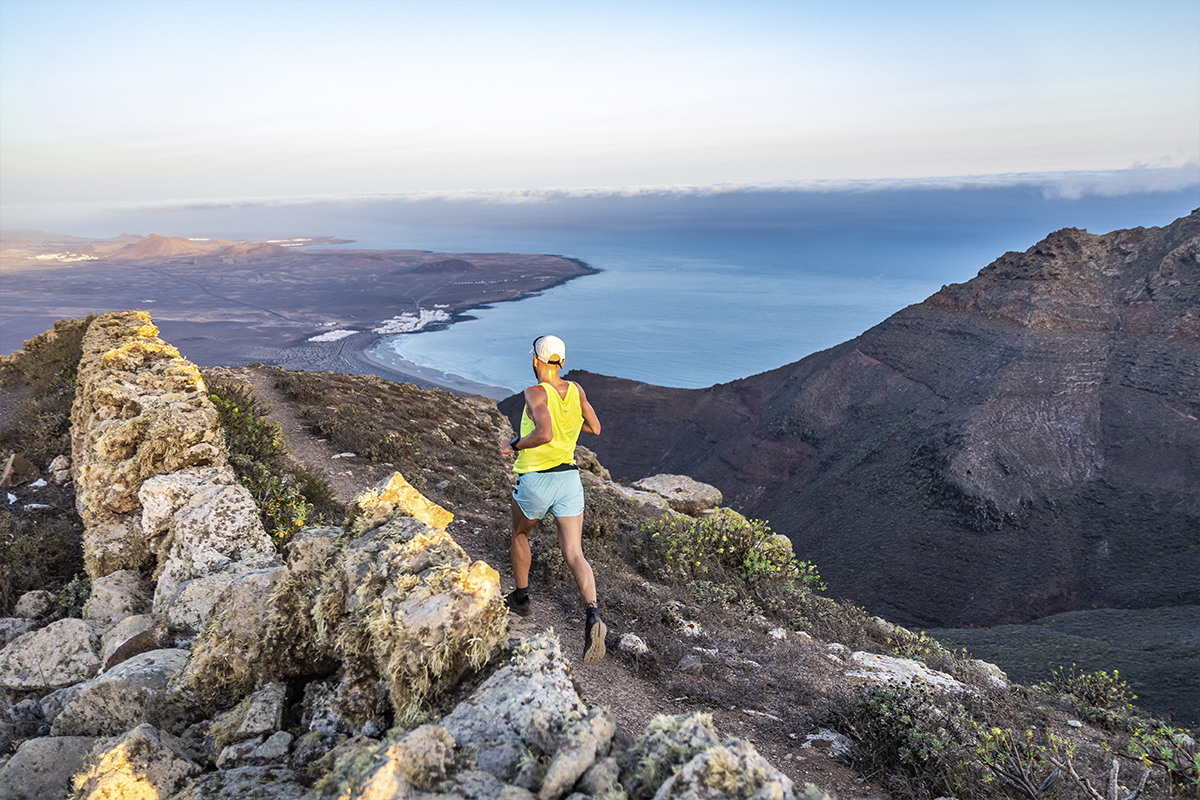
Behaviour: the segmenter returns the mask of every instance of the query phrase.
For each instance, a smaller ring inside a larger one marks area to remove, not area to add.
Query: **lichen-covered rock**
[[[44,737],[26,740],[7,763],[0,767],[0,798],[7,800],[48,800],[69,797],[72,787],[72,777],[80,771],[95,741],[92,737]]]
[[[247,698],[247,705],[236,733],[238,739],[272,734],[281,728],[284,714],[287,690],[285,685],[279,682],[272,682]]]
[[[412,517],[421,521],[430,527],[444,531],[453,518],[453,514],[429,500],[409,484],[400,472],[396,472],[383,480],[372,489],[361,494],[353,500],[347,511],[345,529],[348,535],[356,537],[368,532],[401,515]]]
[[[226,588],[239,576],[256,570],[239,565],[235,568],[181,583],[167,600],[158,599],[162,606],[160,610],[165,618],[168,632],[175,646],[186,646],[195,641],[215,604]]]
[[[693,758],[678,772],[665,781],[654,795],[654,800],[750,800],[795,800],[794,785],[791,779],[764,759],[748,741],[735,741],[724,745],[711,748]]]
[[[9,618],[0,618],[0,650],[7,645],[7,644],[28,631],[32,625],[32,621],[26,618],[20,617],[13,617]]]
[[[291,642],[282,636],[286,625],[274,613],[272,599],[285,576],[283,567],[238,574],[217,599],[203,632],[192,647],[192,657],[178,679],[179,688],[191,694],[196,701],[206,706],[225,706],[254,690],[260,679],[266,681],[291,674],[296,664],[292,656]]]
[[[633,485],[640,489],[655,493],[665,498],[672,509],[678,512],[694,516],[720,505],[723,499],[720,491],[716,487],[696,481],[684,475],[659,474],[636,481]]]
[[[278,731],[266,737],[260,735],[253,738],[228,745],[223,748],[217,759],[218,769],[230,769],[249,766],[261,766],[269,764],[284,764],[288,758],[290,747],[294,737],[286,731]]]
[[[869,683],[882,684],[892,681],[918,681],[934,690],[958,694],[969,690],[966,686],[945,673],[930,669],[919,662],[914,660],[858,651],[851,654],[850,661],[856,668],[845,672],[846,676],[864,679]]]
[[[35,590],[25,593],[19,598],[14,608],[15,617],[34,620],[43,618],[49,615],[58,608],[57,598],[53,593],[46,590]]]
[[[299,776],[292,769],[282,766],[250,766],[208,773],[195,779],[170,800],[295,800],[309,796],[307,787],[299,782]]]
[[[77,507],[85,523],[85,564],[93,580],[115,570],[142,568],[154,555],[142,536],[138,493],[146,478],[198,466],[223,465],[225,456],[217,417],[196,367],[180,357],[177,350],[159,339],[148,313],[136,311],[94,318],[84,335],[72,416],[72,469],[76,484]]]
[[[616,727],[607,709],[594,709],[581,720],[566,731],[562,743],[549,764],[537,800],[558,800],[569,793],[583,774],[594,764],[597,757],[607,755]]]
[[[340,759],[336,770],[317,785],[324,797],[347,797],[351,800],[367,800],[371,798],[407,798],[432,789],[453,772],[456,761],[454,740],[441,726],[423,725],[405,734],[399,741],[363,747],[351,755]]]
[[[166,645],[160,643],[164,637],[160,632],[157,618],[149,613],[126,617],[101,636],[101,656],[102,670],[110,669],[122,661],[149,650],[160,649]],[[139,647],[135,642],[143,643],[147,646]]]
[[[288,542],[284,552],[285,563],[291,570],[320,572],[325,568],[328,558],[337,551],[337,542],[342,536],[342,528],[328,526],[302,528]]]
[[[534,750],[549,757],[557,751],[566,729],[584,718],[588,710],[579,696],[570,675],[570,669],[557,640],[550,634],[543,634],[520,641],[512,652],[509,661],[480,686],[467,701],[460,704],[440,722],[460,748],[468,752],[468,757],[484,763],[502,779],[507,780],[512,777],[520,760]]]
[[[252,556],[265,556],[277,562],[274,545],[263,527],[253,496],[241,485],[216,485],[203,488],[193,494],[184,506],[176,512],[160,550],[155,595],[156,605],[172,595],[177,586],[184,581],[222,571],[236,562],[249,560]]]
[[[91,765],[75,777],[74,784],[79,800],[108,800],[112,798],[136,798],[148,800],[165,800],[181,789],[189,777],[200,773],[202,768],[189,758],[181,741],[146,724],[141,724],[121,736],[96,742],[90,758]]]
[[[115,736],[143,722],[148,722],[159,727],[167,727],[177,722],[181,714],[167,691],[170,681],[186,662],[188,651],[173,649],[153,651],[136,656],[89,681],[81,687],[78,694],[55,719],[51,731],[53,735]]]
[[[373,660],[354,657],[344,659],[336,677],[309,683],[306,687],[303,705],[302,724],[310,730],[331,733],[377,736],[387,728],[386,716],[390,708],[386,683],[375,673]]]
[[[144,614],[150,607],[150,596],[141,574],[132,570],[119,570],[92,580],[89,598],[84,607],[84,618],[92,622],[98,629],[107,630],[128,617]]]
[[[141,505],[141,525],[143,533],[149,543],[157,549],[157,544],[166,534],[176,512],[185,505],[195,493],[205,488],[218,485],[232,485],[237,483],[236,476],[229,468],[221,466],[191,468],[168,474],[157,475],[144,481],[138,491],[138,498]]]
[[[21,635],[0,651],[0,688],[27,691],[48,691],[81,682],[95,675],[100,666],[98,638],[85,620],[69,618],[52,623],[44,628]]]
[[[482,561],[470,562],[462,549],[444,530],[433,528],[413,517],[401,516],[346,543],[319,583],[319,595],[313,613],[321,637],[342,661],[356,656],[373,662],[373,671],[385,681],[398,722],[416,713],[427,698],[449,688],[469,670],[480,668],[504,643],[508,625],[496,571]]]
[[[636,767],[622,782],[629,797],[649,797],[678,769],[696,756],[720,745],[721,740],[713,724],[710,714],[697,713],[689,716],[657,715],[646,727],[644,733],[629,751]]]

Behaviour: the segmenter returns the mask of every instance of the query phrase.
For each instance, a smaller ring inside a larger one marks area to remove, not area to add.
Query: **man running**
[[[586,606],[584,663],[592,664],[604,658],[606,627],[598,615],[594,574],[581,548],[584,493],[573,455],[580,430],[599,435],[602,426],[579,384],[559,377],[565,361],[565,343],[555,335],[538,336],[533,345],[533,370],[538,383],[524,390],[525,405],[518,436],[500,446],[502,456],[517,455],[513,470],[520,476],[511,501],[512,527],[511,560],[517,589],[505,597],[506,607],[524,617],[531,613],[528,585],[531,557],[528,535],[548,510],[555,516],[560,548]]]

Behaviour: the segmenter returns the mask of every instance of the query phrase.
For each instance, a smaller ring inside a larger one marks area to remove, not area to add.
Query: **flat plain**
[[[382,334],[445,325],[476,307],[517,299],[596,271],[579,261],[554,255],[491,253],[454,254],[415,250],[310,249],[345,242],[326,238],[233,242],[156,236],[97,239],[18,231],[0,233],[0,352],[11,352],[58,320],[111,311],[142,309],[150,313],[166,339],[197,365],[238,366],[257,362],[295,369],[318,369],[371,374],[469,390],[489,388],[466,385],[447,375],[422,375],[419,370],[367,358],[364,353]],[[329,341],[310,341],[323,333]]]

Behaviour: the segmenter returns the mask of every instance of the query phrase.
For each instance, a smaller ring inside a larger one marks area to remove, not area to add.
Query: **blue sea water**
[[[856,193],[747,193],[708,197],[591,198],[547,204],[508,206],[447,204],[377,207],[378,220],[357,219],[356,246],[422,248],[458,252],[502,251],[555,253],[579,259],[603,272],[567,282],[539,295],[479,309],[444,329],[392,337],[386,345],[404,359],[478,382],[517,391],[531,380],[529,349],[535,336],[552,332],[568,342],[567,366],[672,387],[700,388],[770,370],[855,337],[907,305],[919,302],[947,283],[966,281],[1007,250],[1024,251],[1058,228],[1078,227],[1101,233],[1120,228],[1168,224],[1200,204],[1195,190],[1116,197],[1052,198],[1027,187],[1000,189],[897,191]]]
[[[921,301],[945,284],[966,281],[1007,250],[1025,251],[1054,230],[1075,226],[1098,234],[1121,228],[1166,225],[1200,206],[1200,185],[1193,176],[1167,189],[1067,191],[1040,182],[822,190],[646,191],[417,198],[388,196],[277,202],[230,201],[90,212],[87,217],[64,218],[54,227],[77,235],[110,236],[123,231],[237,239],[330,235],[354,240],[353,248],[478,252],[552,253],[579,259],[602,272],[573,280],[534,296],[475,310],[444,329],[396,336],[385,344],[407,360],[480,383],[515,391],[529,383],[531,339],[546,332],[561,336],[568,345],[567,366],[668,386],[700,388],[777,368],[854,337],[907,305]]]

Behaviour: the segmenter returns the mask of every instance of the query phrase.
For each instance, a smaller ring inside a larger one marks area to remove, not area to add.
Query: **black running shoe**
[[[585,624],[585,647],[583,660],[585,664],[593,664],[603,659],[605,652],[605,645],[606,627],[597,613],[588,614]]]
[[[527,594],[523,599],[519,601],[515,599],[515,591],[505,596],[505,605],[507,609],[521,616],[526,617],[531,615],[531,602]]]

